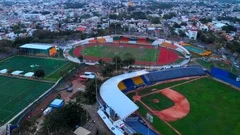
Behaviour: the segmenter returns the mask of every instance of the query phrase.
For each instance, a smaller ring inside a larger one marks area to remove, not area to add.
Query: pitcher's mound
[[[155,103],[159,103],[159,100],[157,99],[153,99],[154,104]]]

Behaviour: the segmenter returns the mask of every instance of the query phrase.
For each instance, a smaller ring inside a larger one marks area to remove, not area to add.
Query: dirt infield
[[[179,58],[178,54],[173,50],[162,47],[160,47],[158,48],[160,52],[158,56],[157,62],[143,61],[136,61],[135,64],[140,65],[156,65],[154,64],[161,65],[165,65],[170,64],[176,62]],[[120,46],[132,48],[139,48],[139,46],[138,45],[128,44],[123,44],[105,43],[92,43],[85,45],[85,47],[94,46],[96,46],[100,44],[104,44],[104,46]],[[81,54],[82,46],[77,46],[74,50],[73,52],[76,57],[80,56]],[[85,58],[91,62],[96,61],[98,61],[100,59],[99,57],[91,56],[85,56]],[[140,45],[144,48],[149,48],[154,49],[154,46],[148,45]],[[112,58],[101,58],[102,60],[107,62],[111,62],[112,60]]]
[[[190,112],[190,105],[188,101],[184,96],[177,92],[171,89],[167,88],[168,89],[161,90],[160,93],[164,95],[170,99],[175,102],[175,105],[167,109],[160,111],[154,111],[154,113],[162,119],[169,122],[171,121],[175,121],[184,117]]]
[[[133,98],[135,102],[137,100],[140,102],[150,111],[161,119],[167,122],[175,121],[184,117],[190,112],[190,105],[187,99],[181,94],[169,88],[167,88],[165,89],[156,91],[150,94],[160,93],[165,96],[172,100],[175,103],[174,106],[171,107],[166,109],[157,111],[158,110],[154,110],[147,105],[143,102],[141,100],[141,96],[137,95],[136,94]],[[155,99],[152,101],[156,103]]]

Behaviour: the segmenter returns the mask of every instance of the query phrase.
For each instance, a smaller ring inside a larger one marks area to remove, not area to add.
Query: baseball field
[[[227,135],[236,135],[240,134],[240,119],[239,115],[240,109],[240,92],[237,90],[227,85],[207,77],[188,80],[183,82],[176,82],[174,85],[174,82],[159,84],[159,85],[144,89],[135,91],[127,95],[134,100],[139,107],[138,113],[144,117],[145,117],[147,113],[151,114],[153,117],[153,123],[151,123],[155,129],[159,132],[163,134],[169,135],[173,134],[194,135]]]

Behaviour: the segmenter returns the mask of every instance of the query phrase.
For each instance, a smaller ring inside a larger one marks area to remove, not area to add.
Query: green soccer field
[[[133,55],[136,59],[136,61],[137,61],[156,62],[158,59],[159,53],[159,49],[148,48],[144,48],[140,49],[141,48],[125,47],[122,48],[118,46],[87,46],[89,47],[85,47],[83,51],[82,49],[82,54],[83,52],[85,56],[93,56],[99,58],[111,58],[116,55],[121,56],[119,57],[124,58],[124,54],[129,53]]]
[[[4,124],[5,123],[12,118],[22,110],[50,88],[53,84],[54,83],[49,83],[36,81],[30,80],[21,79],[8,77],[4,77],[0,76],[0,125]]]
[[[23,56],[14,56],[9,58],[8,58],[2,61],[0,61],[0,70],[5,69],[20,70],[25,72],[23,73],[32,72],[33,72],[37,70],[38,69],[43,69],[46,75],[47,76],[51,74],[55,71],[64,66],[68,63],[68,61],[52,59],[42,58],[33,57]]]
[[[225,134],[232,135],[236,135],[240,134],[240,114],[239,116],[240,108],[240,92],[233,88],[224,84],[209,78],[202,78],[197,80],[171,88],[172,89],[180,93],[186,97],[190,104],[190,113],[185,117],[179,120],[173,122],[169,122],[169,124],[182,134],[191,135],[227,135]],[[176,133],[172,131],[172,129],[163,124],[162,120],[155,116],[153,116],[154,121],[152,125],[163,134],[171,135]],[[144,118],[148,111],[140,102],[136,102],[140,107],[138,111]],[[159,100],[163,102],[161,103],[159,108],[164,107],[164,103],[168,104],[169,102],[166,100]],[[132,92],[130,96],[133,96]]]

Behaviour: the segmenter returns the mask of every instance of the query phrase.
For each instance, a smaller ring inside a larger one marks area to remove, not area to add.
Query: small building
[[[47,56],[52,56],[56,55],[57,51],[57,48],[52,44],[43,44],[35,43],[31,43],[29,44],[25,44],[21,46],[20,47],[20,52],[25,54],[32,55]]]
[[[59,108],[63,106],[64,104],[64,100],[60,99],[56,99],[52,101],[50,105],[50,107],[55,108]]]

